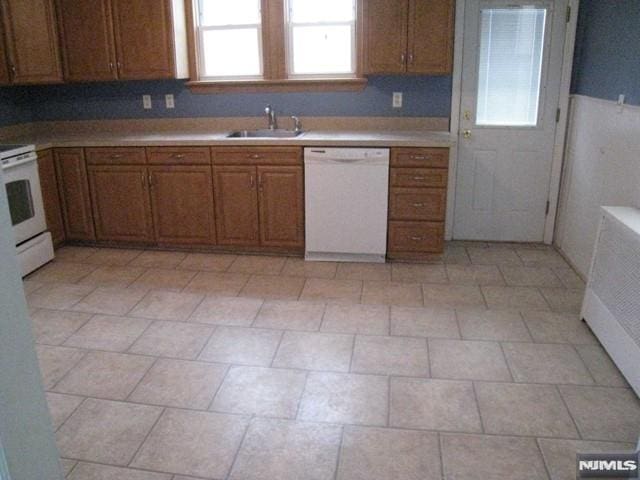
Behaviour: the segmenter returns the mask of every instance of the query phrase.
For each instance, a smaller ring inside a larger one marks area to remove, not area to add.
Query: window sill
[[[349,91],[363,91],[367,84],[367,78],[332,79],[328,78],[326,79],[298,79],[276,80],[222,81],[191,81],[186,83],[187,87],[195,94],[226,93],[248,93],[271,92],[323,92],[336,91],[340,92]]]

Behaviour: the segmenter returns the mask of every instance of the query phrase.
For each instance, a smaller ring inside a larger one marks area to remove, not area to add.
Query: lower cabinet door
[[[83,148],[60,148],[54,150],[54,157],[58,187],[63,214],[65,233],[67,240],[88,241],[96,240],[94,226],[84,153]]]
[[[253,246],[259,245],[258,204],[256,170],[256,166],[214,166],[214,188],[216,211],[217,240],[219,245]]]
[[[103,166],[88,166],[89,178],[97,240],[102,241],[117,241],[141,243],[148,243],[154,240],[147,172],[146,166]]]
[[[64,225],[62,214],[60,198],[56,177],[54,158],[50,150],[42,152],[38,152],[38,164],[39,176],[45,213],[46,219],[47,227],[51,234],[54,246],[57,246],[64,242],[65,238]]]
[[[262,246],[298,248],[304,247],[304,207],[303,184],[303,172],[302,167],[294,166],[257,166],[258,176],[260,228],[260,242]]]
[[[149,166],[151,194],[156,241],[161,244],[171,244],[188,245],[193,244],[210,245],[215,244],[215,231],[212,174],[210,166]]]

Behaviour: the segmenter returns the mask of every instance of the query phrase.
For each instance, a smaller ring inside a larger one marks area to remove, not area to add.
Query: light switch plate
[[[395,108],[402,108],[403,102],[403,93],[401,92],[393,92],[392,103],[392,107]]]
[[[143,95],[143,108],[146,109],[152,109],[152,104],[151,95]]]
[[[175,102],[174,95],[172,94],[166,94],[165,96],[165,100],[166,108],[169,109],[174,109],[175,107]]]

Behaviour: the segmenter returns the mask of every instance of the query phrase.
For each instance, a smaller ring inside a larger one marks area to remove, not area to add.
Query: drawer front
[[[302,149],[295,147],[288,147],[250,148],[235,147],[233,148],[213,148],[212,151],[213,164],[241,165],[255,165],[259,164],[268,165],[302,165]]]
[[[448,169],[420,168],[390,168],[391,183],[391,187],[431,187],[446,188],[447,184]]]
[[[149,164],[162,165],[207,165],[211,164],[210,151],[209,147],[153,147],[147,149],[147,153]]]
[[[391,150],[391,166],[406,167],[421,167],[444,168],[448,168],[449,160],[449,148],[396,148]]]
[[[388,248],[389,252],[430,253],[442,253],[444,246],[444,223],[440,222],[399,222],[393,221],[389,223],[389,243]]]
[[[389,218],[393,220],[419,220],[444,221],[446,208],[446,190],[429,188],[425,189],[412,189],[392,188],[390,194]]]
[[[87,148],[85,151],[88,164],[95,165],[114,165],[123,164],[127,165],[146,164],[146,156],[145,149],[141,147],[137,148],[117,147],[119,148]]]

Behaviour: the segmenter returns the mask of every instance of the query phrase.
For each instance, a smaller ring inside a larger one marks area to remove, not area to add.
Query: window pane
[[[292,37],[293,47],[293,74],[343,74],[352,73],[352,39],[351,26],[313,26],[311,27],[293,27]]]
[[[260,0],[200,0],[201,10],[201,26],[237,25],[258,24],[261,22],[260,9]]]
[[[27,180],[18,180],[6,184],[6,189],[12,225],[17,225],[34,217],[35,213],[32,199],[30,182]]]
[[[204,77],[261,76],[261,64],[259,46],[259,28],[254,28],[240,29],[208,30],[203,32],[204,56]]]
[[[291,21],[295,23],[328,22],[348,22],[355,19],[355,11],[354,0],[289,0]]]
[[[480,54],[478,76],[477,125],[526,126],[537,126],[543,53],[546,9],[528,7],[521,8],[484,9],[481,14]]]

